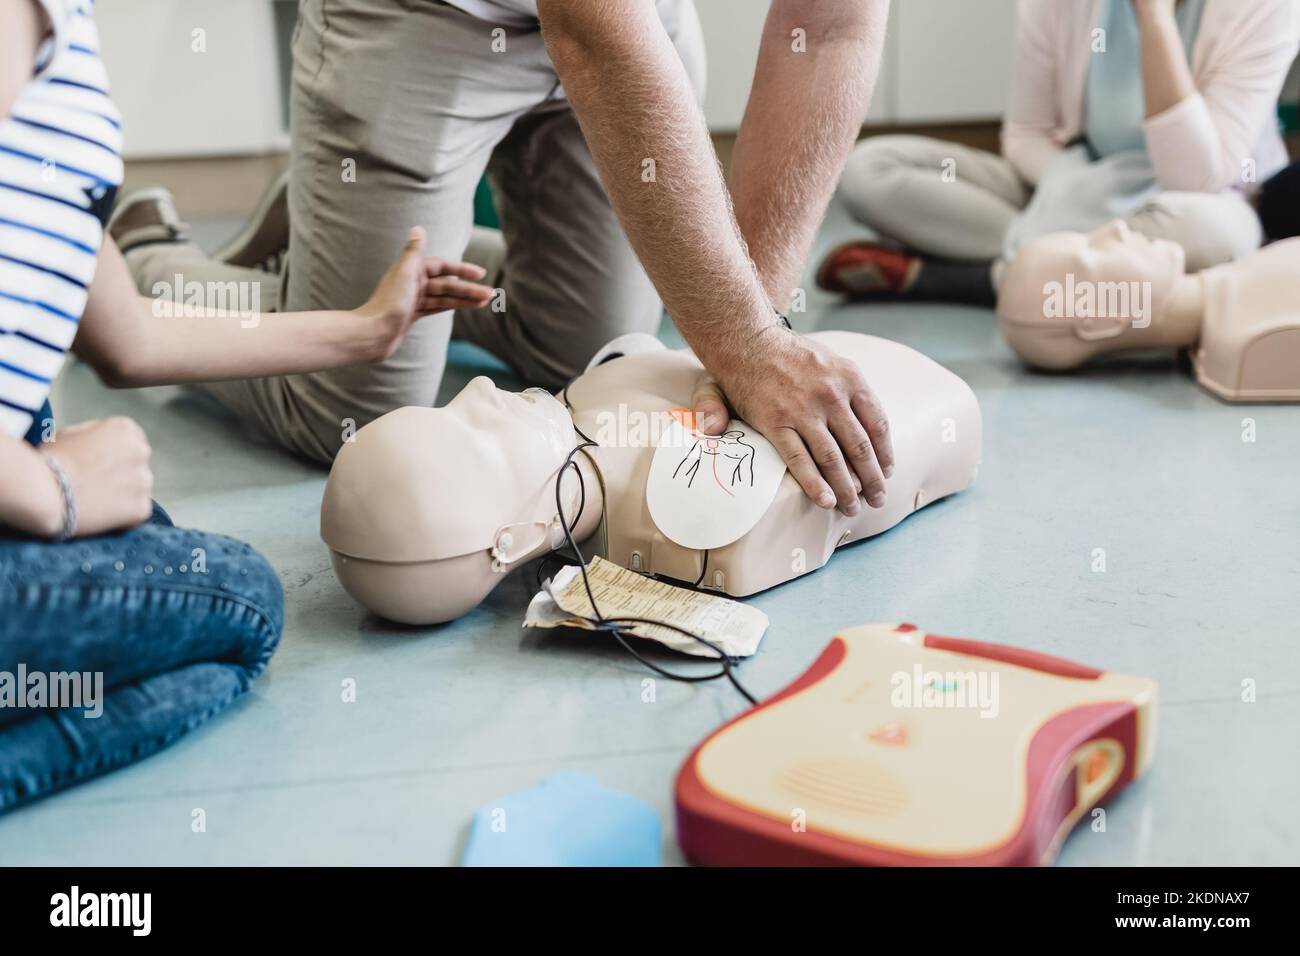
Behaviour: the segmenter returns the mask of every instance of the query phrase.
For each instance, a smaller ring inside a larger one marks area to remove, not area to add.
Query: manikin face
[[[453,620],[477,605],[510,568],[535,553],[558,545],[554,487],[556,473],[577,441],[568,411],[559,401],[539,389],[520,394],[499,390],[485,377],[473,379],[446,408],[405,407],[394,411],[363,427],[339,452],[327,483],[321,509],[321,537],[330,548],[334,570],[344,588],[365,607],[389,619],[416,625]],[[573,516],[578,500],[577,482],[570,472],[562,483],[565,514]]]
[[[363,427],[336,457],[322,506],[322,535],[331,548],[350,556],[385,561],[427,561],[493,549],[504,526],[548,521],[554,511],[553,489],[556,471],[577,442],[569,413],[558,400],[539,389],[520,394],[499,390],[486,377],[475,378],[443,409],[403,407]],[[524,535],[514,535],[515,544],[524,545]]]
[[[569,414],[559,400],[542,389],[535,388],[517,393],[499,389],[487,376],[478,376],[469,382],[442,411],[460,419],[473,428],[489,430],[501,434],[503,438],[522,438],[526,433],[539,430],[548,434],[557,430],[567,442],[572,432]]]
[[[1130,229],[1122,220],[1116,220],[1090,233],[1063,233],[1047,236],[1028,244],[1009,265],[999,291],[998,313],[1004,332],[1013,349],[1029,363],[1048,368],[1074,367],[1098,352],[1108,351],[1107,343],[1130,331],[1137,332],[1158,325],[1185,266],[1185,254],[1180,246],[1167,240],[1152,240]]]

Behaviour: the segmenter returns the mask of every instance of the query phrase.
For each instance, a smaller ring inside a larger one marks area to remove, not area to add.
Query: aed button
[[[1093,784],[1103,776],[1110,762],[1110,756],[1107,750],[1098,748],[1087,760],[1084,767],[1084,778],[1085,784]]]
[[[878,743],[894,746],[901,746],[907,744],[908,736],[905,726],[897,723],[890,723],[881,726],[868,734],[868,739]]]
[[[1122,746],[1113,739],[1106,738],[1092,741],[1076,752],[1074,765],[1076,769],[1076,805],[1092,807],[1118,778],[1124,766],[1124,752]]]

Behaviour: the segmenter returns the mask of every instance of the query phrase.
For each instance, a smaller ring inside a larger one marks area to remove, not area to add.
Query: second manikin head
[[[511,568],[562,543],[563,533],[556,518],[555,477],[577,440],[568,410],[543,390],[514,393],[497,389],[489,379],[480,376],[472,381],[444,408],[405,407],[363,426],[341,449],[332,467],[322,503],[321,536],[331,550],[335,572],[346,591],[376,614],[404,623],[429,624],[453,620],[476,606]],[[570,469],[561,485],[562,502],[570,518],[577,510],[577,482]]]
[[[1097,355],[1117,350],[1167,344],[1161,340],[1162,321],[1184,272],[1185,256],[1181,246],[1166,240],[1153,240],[1132,231],[1123,221],[1117,220],[1090,233],[1062,233],[1046,236],[1026,245],[1008,265],[999,289],[998,314],[1003,333],[1014,352],[1029,365],[1050,369],[1074,368]]]

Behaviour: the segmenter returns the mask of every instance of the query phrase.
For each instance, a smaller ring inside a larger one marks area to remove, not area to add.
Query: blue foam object
[[[466,866],[659,866],[661,855],[661,824],[654,810],[638,798],[604,787],[587,773],[567,772],[552,775],[533,787],[516,791],[480,809],[475,815],[462,863]]]

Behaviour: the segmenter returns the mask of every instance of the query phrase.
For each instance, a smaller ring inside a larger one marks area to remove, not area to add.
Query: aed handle
[[[1095,680],[1103,675],[1103,671],[1062,658],[1030,650],[999,644],[926,633],[923,643],[926,647],[998,661],[1069,678]]]

